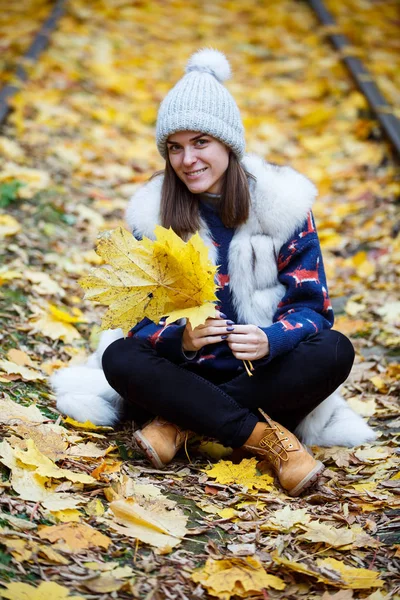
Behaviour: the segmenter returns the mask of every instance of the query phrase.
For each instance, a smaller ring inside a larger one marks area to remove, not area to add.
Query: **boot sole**
[[[318,461],[316,466],[296,487],[286,493],[291,496],[298,496],[306,489],[315,483],[325,469],[324,463]]]
[[[154,449],[148,442],[142,434],[140,430],[134,432],[133,437],[140,448],[152,464],[154,466],[159,469],[163,469],[166,465],[163,463]]]

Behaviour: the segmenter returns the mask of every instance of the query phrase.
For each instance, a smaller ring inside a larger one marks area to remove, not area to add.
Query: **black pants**
[[[133,337],[115,341],[107,348],[103,356],[103,369],[108,382],[125,400],[131,409],[131,418],[137,422],[157,415],[185,429],[216,438],[226,446],[239,447],[247,440],[258,421],[262,420],[257,410],[259,406],[273,419],[293,431],[303,418],[334,391],[347,377],[354,361],[354,351],[351,342],[341,333],[330,330],[324,330],[303,341],[292,351],[256,368],[252,377],[245,372],[224,383],[216,383],[160,357],[150,343]]]

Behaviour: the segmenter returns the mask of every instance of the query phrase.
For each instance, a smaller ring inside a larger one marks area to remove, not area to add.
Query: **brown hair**
[[[183,182],[178,177],[172,167],[167,154],[165,170],[155,173],[153,177],[164,173],[164,179],[161,194],[161,225],[167,228],[172,227],[176,234],[185,240],[199,229],[200,225],[199,204],[196,194],[192,194]],[[243,223],[249,218],[250,196],[248,178],[256,179],[241,166],[235,154],[230,152],[228,166],[224,176],[220,206],[220,216],[223,223],[226,227],[234,228]]]

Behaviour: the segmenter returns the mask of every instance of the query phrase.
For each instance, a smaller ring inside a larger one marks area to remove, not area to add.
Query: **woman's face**
[[[215,194],[221,193],[224,175],[229,163],[229,149],[222,143],[209,135],[191,131],[183,131],[169,135],[167,142],[169,159],[172,167],[176,174],[193,194],[208,192]]]

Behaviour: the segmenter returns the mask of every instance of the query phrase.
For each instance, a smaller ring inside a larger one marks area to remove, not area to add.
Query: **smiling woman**
[[[320,246],[311,211],[316,194],[315,186],[305,177],[290,168],[270,164],[255,156],[245,156],[244,132],[237,103],[222,83],[230,74],[229,63],[224,55],[214,50],[201,50],[189,60],[185,76],[170,90],[159,109],[156,131],[157,146],[166,163],[164,171],[155,174],[131,199],[127,212],[128,225],[135,236],[154,238],[155,225],[170,227],[184,240],[197,230],[209,248],[210,259],[218,266],[218,302],[214,317],[193,329],[189,322],[153,323],[146,318],[132,329],[128,338],[115,340],[103,351],[102,364],[107,381],[123,400],[124,411],[115,409],[114,422],[128,414],[138,423],[150,422],[135,431],[134,438],[154,466],[161,468],[170,462],[191,432],[214,437],[227,446],[242,447],[268,461],[275,470],[282,487],[291,495],[298,495],[313,483],[323,470],[323,465],[312,457],[293,432],[311,418],[322,433],[334,410],[327,399],[348,376],[354,357],[352,345],[346,337],[332,330],[333,314],[329,299]],[[346,410],[346,425],[339,423],[352,445],[371,439],[371,432],[356,415],[351,419]],[[244,370],[243,361],[254,361],[255,370],[251,378]],[[85,420],[80,406],[80,418],[74,407],[73,416]]]

